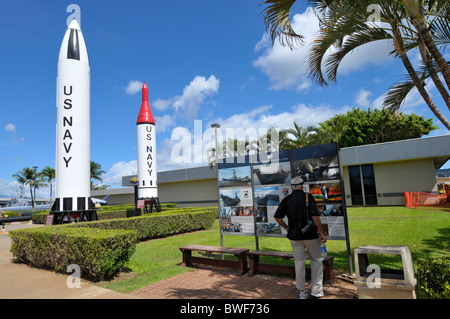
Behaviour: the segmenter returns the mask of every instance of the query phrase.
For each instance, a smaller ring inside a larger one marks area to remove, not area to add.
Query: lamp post
[[[216,123],[214,123],[210,126],[215,129],[215,164],[216,170],[217,186],[218,204],[219,218],[220,216],[220,197],[219,188],[218,181],[219,183],[218,166],[218,148],[217,133],[217,129],[220,128],[220,124]],[[221,225],[220,226],[220,243],[223,248],[223,237]],[[222,259],[224,259],[224,255],[222,253]]]
[[[33,210],[35,209],[36,193],[36,180],[37,170],[38,166],[33,166],[34,172],[33,176],[34,178],[33,185],[34,191],[33,189],[33,193],[32,197],[33,195],[32,202]]]
[[[212,124],[211,127],[215,129],[215,157],[216,157],[215,162],[216,170],[218,167],[218,146],[217,133],[217,129],[220,128],[220,124],[216,123]]]

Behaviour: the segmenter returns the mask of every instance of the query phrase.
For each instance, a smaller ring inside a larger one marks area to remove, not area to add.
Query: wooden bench
[[[246,253],[250,250],[245,249],[222,247],[211,246],[195,245],[187,245],[179,248],[183,255],[183,261],[181,265],[191,267],[193,263],[199,263],[216,266],[236,268],[239,269],[239,275],[245,274],[248,270],[247,261],[247,257]],[[192,256],[192,251],[199,251],[208,253],[212,253],[231,254],[237,257],[237,261],[233,260],[215,259],[211,258],[197,257]]]
[[[246,252],[250,260],[250,268],[248,276],[253,276],[256,271],[265,272],[277,273],[290,274],[295,275],[295,266],[260,263],[260,256],[280,257],[284,260],[293,259],[293,253],[289,252],[270,251],[257,250]],[[331,285],[334,283],[333,264],[334,256],[326,256],[323,261],[324,283]],[[310,278],[311,274],[310,268],[306,267],[305,273],[307,278]]]

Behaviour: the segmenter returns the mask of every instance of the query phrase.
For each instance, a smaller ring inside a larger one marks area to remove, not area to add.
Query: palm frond
[[[303,36],[296,33],[292,27],[290,21],[290,11],[296,0],[263,0],[260,4],[260,6],[266,6],[262,12],[264,16],[265,24],[266,28],[269,32],[273,45],[276,39],[278,38],[281,44],[290,48],[293,49],[295,45],[303,42]]]
[[[382,105],[383,107],[393,111],[397,111],[409,93],[415,86],[412,80],[399,83],[392,86],[390,90],[385,94],[384,100]]]

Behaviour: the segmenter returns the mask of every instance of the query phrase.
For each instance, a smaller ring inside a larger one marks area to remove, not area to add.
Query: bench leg
[[[324,269],[324,283],[331,285],[335,284],[334,283],[333,264],[333,259],[329,259],[331,260],[326,261],[323,263]]]
[[[183,257],[183,261],[181,265],[181,266],[186,267],[191,267],[192,265],[191,261],[192,251],[190,250],[183,250],[182,253]]]
[[[240,253],[242,254],[234,255],[238,258],[239,268],[239,275],[241,275],[247,272],[248,270],[247,261],[247,257],[246,253]]]
[[[248,275],[250,277],[252,277],[254,274],[256,270],[256,267],[259,262],[259,256],[249,255],[250,265],[250,269]]]

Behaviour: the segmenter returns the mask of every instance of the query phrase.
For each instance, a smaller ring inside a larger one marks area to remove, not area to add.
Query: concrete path
[[[115,292],[95,285],[86,280],[81,280],[81,288],[69,288],[67,282],[69,275],[55,273],[51,271],[31,267],[25,264],[15,262],[10,251],[11,240],[7,233],[14,229],[29,227],[46,227],[41,225],[25,224],[18,224],[14,225],[6,225],[5,233],[0,231],[0,299],[153,299],[288,299],[298,299],[298,293],[295,287],[295,280],[291,277],[274,276],[259,274],[249,277],[245,274],[241,276],[236,275],[235,271],[231,271],[217,268],[200,267],[196,269],[139,289],[127,294]],[[336,276],[334,286],[324,286],[325,299],[354,299],[356,295],[356,289],[351,280]]]
[[[140,297],[116,292],[96,286],[87,281],[81,280],[81,288],[68,288],[67,281],[70,275],[58,274],[51,271],[34,268],[24,264],[14,262],[12,253],[10,251],[11,240],[7,233],[11,230],[28,227],[45,227],[41,225],[25,224],[15,224],[11,225],[6,225],[4,231],[0,228],[0,300],[3,299],[136,299]]]

